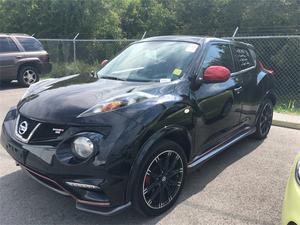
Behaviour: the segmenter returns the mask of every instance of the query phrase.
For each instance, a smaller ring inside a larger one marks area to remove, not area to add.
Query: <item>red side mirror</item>
[[[109,61],[110,60],[105,59],[101,62],[101,66],[105,66]]]
[[[212,82],[224,82],[228,80],[230,76],[231,73],[229,69],[225,67],[221,66],[209,66],[204,72],[203,80],[205,81]]]

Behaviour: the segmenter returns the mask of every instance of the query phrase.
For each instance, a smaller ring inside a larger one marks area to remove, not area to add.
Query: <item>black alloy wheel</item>
[[[144,177],[143,186],[143,194],[144,200],[150,208],[156,209],[160,209],[170,203],[176,195],[180,189],[183,178],[183,163],[181,158],[179,154],[172,150],[168,150],[159,154],[151,163],[148,168]]]
[[[259,139],[263,139],[267,137],[268,134],[272,124],[273,116],[273,103],[271,102],[272,101],[268,99],[264,101],[260,115],[257,121],[256,127],[256,131],[254,135],[255,137]]]
[[[173,141],[165,140],[154,147],[153,152],[146,156],[146,164],[138,175],[138,181],[136,186],[137,194],[134,199],[134,204],[136,209],[144,214],[151,216],[158,215],[166,211],[173,206],[182,189],[186,172],[186,158],[182,148]]]

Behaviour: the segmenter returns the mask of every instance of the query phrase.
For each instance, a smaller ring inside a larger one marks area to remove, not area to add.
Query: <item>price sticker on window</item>
[[[175,68],[173,72],[171,73],[176,76],[180,76],[182,72],[182,70],[178,68]]]
[[[190,44],[186,47],[185,51],[188,52],[189,52],[193,53],[197,50],[198,46],[197,44]]]

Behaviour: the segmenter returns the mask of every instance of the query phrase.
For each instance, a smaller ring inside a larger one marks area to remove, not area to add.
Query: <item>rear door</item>
[[[256,56],[253,50],[248,48],[241,44],[235,44],[232,49],[236,64],[237,72],[232,74],[240,85],[238,90],[242,107],[241,112],[241,123],[247,126],[253,125],[255,121],[255,117],[257,109],[256,94],[257,96],[257,77]]]
[[[226,82],[220,83],[203,83],[197,91],[195,91],[195,97],[201,113],[196,119],[196,145],[201,149],[200,153],[215,145],[227,136],[229,132],[230,132],[240,124],[240,116],[241,104],[234,90],[238,87],[235,78],[231,77]],[[212,43],[207,47],[206,52],[199,68],[198,74],[203,75],[204,71],[210,66],[224,66],[234,73],[235,67],[230,44],[226,42],[223,43]]]
[[[17,66],[16,64],[18,60],[18,57],[20,57],[20,51],[19,49],[13,40],[9,37],[0,37],[0,80],[12,80],[17,78]]]

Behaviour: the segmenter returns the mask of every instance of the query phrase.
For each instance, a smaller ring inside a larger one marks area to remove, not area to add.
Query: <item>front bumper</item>
[[[71,196],[76,202],[76,208],[80,210],[98,214],[102,215],[109,216],[119,213],[120,213],[125,210],[129,207],[131,206],[131,202],[127,202],[129,203],[113,208],[108,207],[110,206],[109,202],[95,202],[83,200],[79,199],[67,190],[62,186],[56,182],[46,177],[35,172],[24,166],[19,164],[24,171],[35,180],[44,186],[60,194],[67,196]]]
[[[300,160],[300,154],[299,154],[293,165],[286,189],[282,213],[282,225],[285,225],[296,224],[300,225],[300,187],[296,180],[295,173],[296,165],[299,158]]]
[[[67,195],[73,198],[76,202],[76,208],[86,211],[96,213],[103,215],[111,215],[122,211],[129,207],[131,203],[127,201],[125,197],[126,189],[126,179],[112,176],[106,170],[104,165],[96,165],[92,162],[88,163],[85,165],[65,165],[55,158],[56,146],[46,145],[35,145],[23,143],[16,138],[14,132],[15,120],[5,120],[3,126],[1,136],[1,143],[3,146],[16,162],[32,177],[40,183],[49,188],[61,194]],[[84,185],[83,187],[69,185],[69,183]]]

